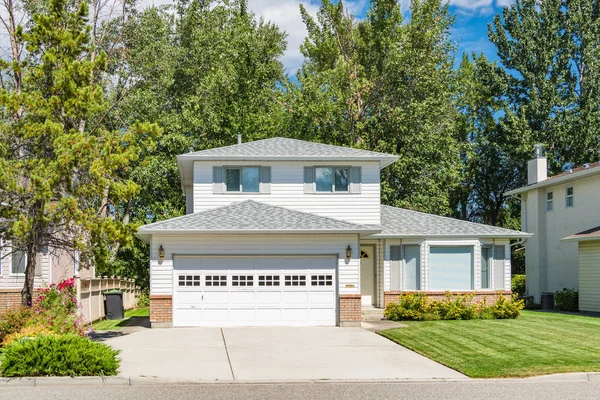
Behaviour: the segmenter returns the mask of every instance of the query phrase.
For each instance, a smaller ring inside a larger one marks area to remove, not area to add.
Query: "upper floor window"
[[[315,174],[316,192],[348,192],[349,188],[349,168],[345,167],[341,168],[337,167],[315,167]]]
[[[228,192],[259,192],[260,178],[260,171],[259,167],[242,167],[238,168],[226,168],[226,188]]]
[[[25,273],[26,265],[26,254],[22,252],[18,251],[14,251],[12,254],[11,274],[23,274]]]
[[[572,186],[566,188],[566,207],[573,207],[574,205],[574,187]]]
[[[547,192],[546,195],[546,211],[552,211],[553,209],[553,192]]]

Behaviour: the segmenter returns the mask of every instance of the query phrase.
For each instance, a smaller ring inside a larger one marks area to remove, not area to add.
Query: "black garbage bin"
[[[120,319],[124,318],[123,292],[119,290],[111,290],[103,293],[105,298],[104,304],[105,306],[105,318],[109,320]]]
[[[543,292],[541,296],[541,306],[542,310],[554,310],[554,293],[550,292]]]

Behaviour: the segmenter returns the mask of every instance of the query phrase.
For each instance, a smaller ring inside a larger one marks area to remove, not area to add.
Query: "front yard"
[[[455,321],[404,322],[409,327],[382,331],[381,335],[390,339],[425,356],[474,378],[522,377],[555,373],[600,371],[600,318],[529,311],[523,311],[519,318],[512,320],[479,320]]]
[[[136,309],[126,310],[124,314],[124,319],[116,320],[101,320],[96,322],[92,324],[92,329],[96,331],[119,330],[124,326],[129,326],[132,322],[132,318],[149,317],[149,308],[138,308]]]

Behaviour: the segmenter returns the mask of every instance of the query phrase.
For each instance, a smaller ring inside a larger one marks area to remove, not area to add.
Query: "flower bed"
[[[430,300],[422,293],[402,295],[399,303],[391,303],[387,305],[384,314],[387,319],[395,321],[402,321],[411,320],[416,321],[449,320],[492,319],[512,319],[518,317],[523,306],[523,300],[518,299],[514,295],[511,299],[500,295],[493,304],[488,304],[486,300],[477,303],[473,302],[474,295],[453,295],[447,292],[444,300]]]

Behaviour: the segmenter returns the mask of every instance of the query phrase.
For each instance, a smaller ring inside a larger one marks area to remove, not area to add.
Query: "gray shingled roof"
[[[483,224],[476,223],[430,214],[399,208],[381,205],[382,217],[382,232],[372,236],[403,237],[467,237],[506,237],[515,238],[532,236],[530,234]]]
[[[172,233],[176,232],[187,233],[199,232],[212,233],[243,232],[327,232],[357,232],[374,233],[381,229],[377,226],[361,225],[316,215],[309,213],[296,211],[250,200],[249,200],[210,210],[191,214],[143,226],[138,229],[139,236],[156,233]]]
[[[297,159],[306,160],[327,159],[333,161],[341,159],[360,159],[385,160],[385,165],[398,159],[395,155],[344,147],[286,138],[277,137],[273,138],[239,144],[183,154],[177,157],[183,159],[187,158],[216,160],[217,159],[231,160],[240,159]]]

